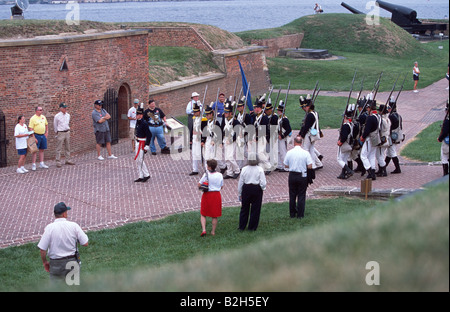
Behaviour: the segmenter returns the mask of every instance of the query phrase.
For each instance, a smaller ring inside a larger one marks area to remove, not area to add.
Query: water
[[[186,22],[213,25],[228,31],[235,32],[256,29],[269,28],[281,26],[303,16],[313,14],[313,8],[316,0],[307,1],[293,0],[197,0],[189,1],[132,2],[120,3],[80,3],[80,19],[105,22],[147,22],[151,21],[174,22]],[[433,18],[438,19],[449,18],[449,4],[447,0],[386,0],[389,2],[409,7],[417,11],[419,18]],[[71,9],[66,9],[66,4],[31,4],[25,14],[25,19],[54,19],[65,20]],[[323,0],[319,2],[326,13],[351,13],[340,5],[342,0]],[[368,13],[373,9],[366,9],[366,1],[344,0],[348,4],[363,12]],[[10,5],[0,5],[0,19],[9,19],[11,14]],[[379,14],[384,17],[390,17],[391,13],[381,9]]]

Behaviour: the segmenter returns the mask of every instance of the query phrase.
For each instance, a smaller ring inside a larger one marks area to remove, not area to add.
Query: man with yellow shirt
[[[44,162],[44,152],[47,148],[48,127],[48,123],[46,117],[42,113],[43,109],[39,106],[40,107],[36,107],[35,114],[30,120],[29,126],[29,130],[33,130],[39,152],[40,168],[48,169],[49,168]],[[35,171],[36,169],[36,164],[37,152],[32,155],[32,170]]]

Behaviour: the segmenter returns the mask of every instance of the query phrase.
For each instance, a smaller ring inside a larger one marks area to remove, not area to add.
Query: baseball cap
[[[63,102],[59,104],[59,108],[67,108],[68,106]]]
[[[67,206],[66,205],[64,202],[61,202],[57,204],[54,207],[54,213],[57,214],[61,214],[67,211],[67,210],[71,210],[71,208]]]

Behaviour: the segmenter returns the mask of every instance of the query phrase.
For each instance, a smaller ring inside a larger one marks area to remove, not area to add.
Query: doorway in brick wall
[[[4,114],[1,109],[0,112],[0,167],[6,167],[7,165],[7,154],[6,149],[7,145],[6,132],[6,119]]]
[[[104,98],[103,100],[104,104],[103,108],[110,114],[111,118],[112,119],[108,120],[111,136],[111,144],[117,144],[119,140],[119,136],[118,127],[119,123],[118,106],[118,94],[115,89],[109,88],[104,94]]]
[[[129,135],[129,123],[127,115],[128,115],[128,111],[131,106],[131,95],[130,88],[128,84],[124,84],[119,88],[118,99],[118,113],[119,119],[118,126],[119,138],[127,138]]]

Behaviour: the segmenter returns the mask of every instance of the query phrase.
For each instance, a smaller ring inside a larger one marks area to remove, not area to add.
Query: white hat
[[[198,96],[200,95],[196,92],[193,92],[191,96],[192,97]]]

